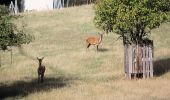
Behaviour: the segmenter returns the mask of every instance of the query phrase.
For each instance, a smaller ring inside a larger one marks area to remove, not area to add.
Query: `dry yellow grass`
[[[170,34],[169,23],[162,25],[159,29],[153,30],[151,36],[154,40],[155,52],[154,57],[156,63],[156,67],[159,69],[156,76],[152,79],[129,80],[124,78],[123,59],[123,48],[121,40],[115,41],[117,36],[118,35],[112,34],[104,35],[103,43],[99,47],[101,52],[96,52],[96,48],[92,46],[89,50],[86,50],[86,46],[85,39],[89,36],[98,36],[97,32],[99,32],[93,24],[94,11],[92,5],[75,7],[46,12],[34,12],[21,14],[24,16],[19,22],[24,21],[27,25],[26,29],[29,34],[33,34],[36,40],[28,45],[23,45],[21,49],[13,48],[13,65],[10,66],[10,52],[0,52],[3,56],[2,62],[2,66],[0,69],[0,97],[4,97],[4,99],[9,99],[44,100],[169,100],[170,98],[170,66]],[[45,78],[45,82],[41,84],[37,84],[37,71],[38,63],[36,59],[37,56],[44,56],[45,58],[43,63],[46,67]]]

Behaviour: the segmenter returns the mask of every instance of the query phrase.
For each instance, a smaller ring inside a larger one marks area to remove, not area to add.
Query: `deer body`
[[[45,70],[45,66],[42,65],[42,61],[44,58],[44,57],[40,59],[40,58],[37,57],[37,59],[39,62],[39,66],[37,70],[38,74],[38,82],[43,82],[44,78],[44,74],[46,69]]]
[[[98,47],[101,42],[102,42],[103,34],[100,34],[100,37],[89,37],[86,39],[87,47],[88,49],[91,45],[95,45],[97,48],[98,51]]]

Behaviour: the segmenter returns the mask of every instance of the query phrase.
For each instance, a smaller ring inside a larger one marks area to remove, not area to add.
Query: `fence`
[[[125,76],[131,79],[131,78],[135,77],[133,78],[139,77],[146,78],[153,77],[153,43],[147,45],[146,44],[140,45],[137,45],[139,46],[133,44],[131,45],[125,45],[124,48],[124,62]]]
[[[12,15],[13,14],[17,14],[18,13],[18,9],[17,0],[15,0],[15,3],[12,2],[12,0],[9,6],[9,9]]]

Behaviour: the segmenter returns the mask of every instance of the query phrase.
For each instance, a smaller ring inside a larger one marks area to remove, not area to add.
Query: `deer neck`
[[[39,67],[43,66],[42,65],[41,61],[40,63],[39,61]]]
[[[99,41],[99,45],[102,41],[103,37],[103,35],[100,35]]]

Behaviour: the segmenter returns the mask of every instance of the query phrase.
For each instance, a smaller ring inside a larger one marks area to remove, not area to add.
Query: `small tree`
[[[141,57],[142,59],[141,52],[142,48],[141,50],[142,45],[139,48],[139,44],[146,44],[151,44],[152,42],[149,37],[150,31],[155,28],[159,27],[161,24],[170,20],[170,0],[99,0],[97,4],[95,6],[95,15],[94,22],[97,27],[107,32],[113,32],[119,35],[123,40],[123,44],[126,45],[125,50],[127,51],[131,50],[132,53],[126,54],[129,52],[125,52],[125,62],[129,62],[124,65],[126,70],[127,67],[128,69],[128,76],[129,74],[131,79],[131,74],[139,75],[139,71],[141,67],[145,66],[141,64],[142,62]],[[136,49],[135,53],[130,49],[126,48],[127,47],[132,44],[136,44]],[[134,63],[135,65],[136,66],[128,64],[134,62],[130,60],[128,60],[132,58],[127,58],[133,56],[134,53],[135,55],[136,63]],[[153,75],[153,68],[150,68],[152,71],[150,71],[150,76],[152,77]],[[136,70],[135,72],[129,69],[133,67],[137,69]],[[143,77],[145,77],[145,72],[143,72]],[[142,71],[146,71],[143,69],[142,67]]]
[[[17,27],[12,21],[20,17],[18,16],[11,15],[9,10],[5,6],[1,6],[0,4],[0,50],[8,50],[9,46],[11,48],[13,46],[20,46],[22,44],[27,44],[31,42],[32,38],[32,36],[28,34],[25,34],[24,31],[24,27],[21,28],[23,29],[18,29]],[[0,64],[1,66],[1,62]]]
[[[169,21],[170,13],[170,0],[100,0],[95,6],[95,16],[94,20],[95,24],[98,28],[102,29],[108,32],[114,32],[121,36],[122,37],[124,45],[127,44],[135,43],[136,44],[141,43],[148,42],[149,38],[150,30],[151,30],[160,26],[160,24],[165,22]]]

